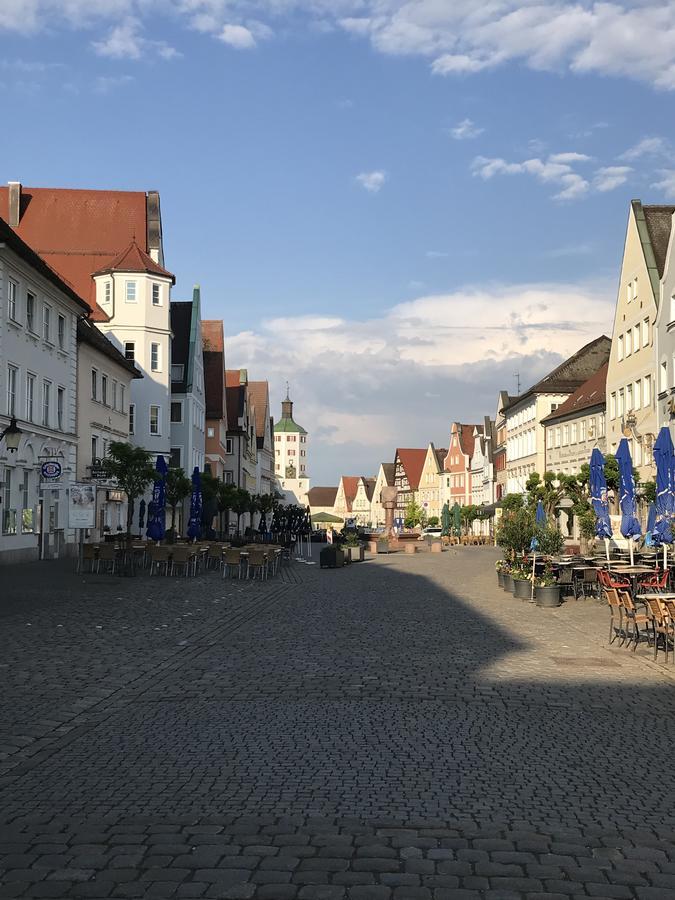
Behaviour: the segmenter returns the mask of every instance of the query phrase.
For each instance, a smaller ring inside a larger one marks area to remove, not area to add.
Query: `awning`
[[[343,519],[337,516],[327,512],[319,512],[311,515],[311,519],[312,523],[342,523],[345,521]]]

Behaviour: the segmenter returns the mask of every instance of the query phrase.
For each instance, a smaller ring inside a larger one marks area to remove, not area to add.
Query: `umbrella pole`
[[[632,536],[630,539],[629,537],[630,563],[631,567],[635,566],[634,565],[634,544]]]
[[[531,601],[535,600],[534,599],[534,588],[535,574],[536,554],[534,551],[533,554],[532,579],[531,584]]]
[[[663,549],[663,567],[664,571],[666,570],[667,562],[667,546],[664,542]]]
[[[605,537],[604,541],[605,545],[606,555],[607,561],[609,564],[610,560],[609,543],[609,539]]]

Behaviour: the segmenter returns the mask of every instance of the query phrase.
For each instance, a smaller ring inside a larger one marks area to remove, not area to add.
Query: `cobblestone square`
[[[497,588],[491,548],[455,548],[443,554],[391,555],[335,571],[294,563],[281,578],[264,583],[224,581],[212,572],[193,579],[75,575],[62,564],[6,568],[1,574],[0,897],[253,898],[276,900],[455,900],[675,897],[675,816],[673,812],[674,668],[653,664],[648,653],[606,646],[607,609],[592,599],[544,611]]]

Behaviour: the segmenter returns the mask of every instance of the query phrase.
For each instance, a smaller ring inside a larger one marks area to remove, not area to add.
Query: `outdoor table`
[[[616,572],[616,574],[626,576],[630,578],[634,595],[637,590],[637,580],[640,575],[654,574],[654,567],[643,566],[637,565],[633,566],[627,565],[615,565],[610,567],[610,572]]]

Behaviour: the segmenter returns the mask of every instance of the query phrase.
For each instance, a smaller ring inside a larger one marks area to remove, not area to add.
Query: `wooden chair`
[[[665,605],[658,597],[645,597],[644,599],[647,609],[647,616],[650,618],[654,648],[654,661],[657,660],[658,651],[661,645],[664,651],[666,665],[668,661],[669,647],[673,632],[673,624]]]
[[[150,575],[152,576],[156,571],[160,572],[164,569],[164,574],[168,576],[169,567],[171,556],[171,550],[167,547],[159,547],[155,545],[150,547],[149,551],[150,567]]]
[[[577,585],[582,597],[595,596],[597,597],[598,587],[598,573],[596,569],[585,568],[584,570],[582,579],[579,579]]]
[[[256,572],[259,573],[260,579],[267,578],[268,570],[268,564],[267,555],[264,550],[256,549],[249,552],[248,563],[248,573],[250,578],[255,578]]]
[[[668,598],[668,599],[659,600],[667,617],[670,630],[670,634],[673,645],[673,662],[675,665],[675,599]]]
[[[651,615],[648,613],[642,613],[638,611],[630,591],[622,589],[617,589],[617,593],[622,605],[625,624],[625,640],[632,649],[634,653],[641,637],[640,626],[644,626],[648,632],[651,627]]]
[[[196,575],[197,557],[197,553],[195,549],[189,545],[184,547],[178,547],[174,549],[171,555],[170,568],[170,574],[173,575],[176,569],[182,568],[182,573],[186,578],[188,574]]]
[[[89,565],[88,571],[93,573],[94,569],[97,564],[98,558],[98,546],[93,544],[83,544],[82,567],[82,571],[84,571],[87,564]]]
[[[222,560],[224,549],[223,545],[218,543],[212,543],[207,550],[206,563],[206,568],[219,568]]]
[[[230,575],[236,570],[237,576],[241,580],[243,567],[243,558],[241,552],[238,548],[228,548],[223,555],[221,564],[222,568],[222,577]]]
[[[99,548],[97,562],[97,572],[100,571],[101,565],[103,565],[104,570],[114,574],[119,566],[119,559],[118,552],[114,545],[110,544],[104,544]]]

